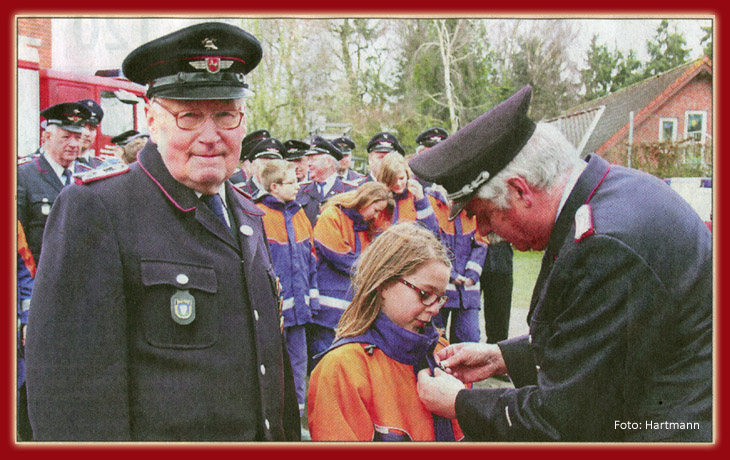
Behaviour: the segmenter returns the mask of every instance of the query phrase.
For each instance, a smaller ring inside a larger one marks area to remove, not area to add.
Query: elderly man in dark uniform
[[[49,219],[43,254],[31,303],[26,352],[30,419],[36,440],[153,441],[298,441],[301,427],[289,361],[283,345],[277,283],[263,229],[260,210],[226,180],[236,168],[245,131],[243,100],[248,91],[244,76],[259,63],[262,53],[258,39],[237,27],[213,22],[193,25],[140,46],[123,63],[124,74],[135,83],[148,84],[147,120],[151,138],[133,165],[91,171],[80,186],[68,187],[59,197]]]
[[[380,163],[386,155],[392,151],[396,151],[405,157],[405,150],[401,145],[397,138],[394,134],[387,132],[380,132],[372,136],[365,149],[368,153],[369,173],[359,182],[362,183],[373,181],[378,182],[376,177]]]
[[[299,191],[296,200],[303,208],[313,227],[316,223],[320,213],[320,205],[327,199],[337,194],[357,188],[357,184],[341,179],[337,174],[337,163],[342,157],[342,152],[328,140],[320,136],[316,136],[312,139],[310,147],[306,153],[309,171],[310,181],[302,183]]]
[[[528,316],[530,335],[492,344],[463,343],[451,346],[437,353],[446,372],[436,369],[434,377],[423,371],[418,377],[419,393],[426,407],[439,415],[457,418],[468,440],[497,441],[712,441],[712,246],[710,232],[690,206],[660,180],[644,173],[608,163],[594,154],[582,161],[563,135],[549,124],[532,122],[527,116],[532,87],[527,86],[441,143],[410,161],[415,174],[444,185],[452,200],[452,216],[464,209],[477,218],[480,234],[498,234],[520,250],[545,250],[542,267],[536,284]],[[462,382],[471,382],[506,372],[517,388],[465,389]]]
[[[43,233],[49,213],[57,197],[63,188],[73,182],[73,175],[77,170],[76,159],[80,152],[82,132],[86,121],[91,117],[91,113],[85,106],[75,103],[61,103],[48,108],[39,113],[47,120],[44,134],[44,152],[30,161],[18,167],[17,188],[17,211],[18,219],[24,228],[34,260],[38,263],[41,251]]]
[[[352,169],[351,170],[352,160],[352,154],[356,147],[356,145],[354,141],[348,137],[343,136],[333,140],[332,143],[334,145],[341,151],[343,156],[341,160],[339,160],[337,168],[337,173],[341,179],[348,181],[360,182],[365,176]]]

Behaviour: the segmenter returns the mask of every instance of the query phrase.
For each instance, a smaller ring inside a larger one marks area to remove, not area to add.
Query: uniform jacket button
[[[176,282],[182,285],[184,285],[188,283],[189,281],[189,277],[186,275],[182,273],[176,276]]]
[[[260,371],[262,375],[265,375],[266,371],[266,369],[264,365],[262,364],[260,367]]]
[[[254,310],[254,316],[256,321],[260,320],[259,319],[259,315],[257,310]]]
[[[266,430],[270,430],[270,423],[267,418],[266,420],[265,418],[264,423]]]

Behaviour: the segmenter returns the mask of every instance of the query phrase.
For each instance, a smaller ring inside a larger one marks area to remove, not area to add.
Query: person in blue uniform
[[[310,149],[310,144],[296,139],[291,139],[284,142],[284,145],[286,149],[285,159],[295,165],[295,172],[297,180],[300,184],[308,180],[309,175],[306,152]]]
[[[296,200],[303,208],[313,227],[314,227],[320,214],[320,207],[322,203],[332,196],[358,188],[357,184],[342,180],[337,174],[337,163],[342,157],[342,152],[329,141],[320,136],[315,136],[312,140],[306,154],[310,181],[302,183]]]
[[[431,127],[421,132],[415,139],[417,146],[414,156],[424,152],[444,140],[448,137],[448,132],[444,129],[440,127]],[[432,182],[426,181],[414,175],[414,179],[420,183],[424,189],[431,189],[434,185]]]
[[[86,122],[82,131],[81,146],[81,152],[77,158],[77,161],[84,164],[92,169],[100,166],[103,160],[97,157],[94,147],[97,136],[98,127],[101,123],[104,115],[104,111],[98,103],[90,98],[77,101],[77,103],[85,106],[91,111],[92,115]]]
[[[387,132],[379,132],[372,136],[367,145],[369,172],[359,183],[374,181],[378,181],[377,177],[380,163],[387,154],[393,151],[396,151],[405,157],[405,150],[402,146],[397,138],[394,134]]]
[[[271,137],[269,130],[261,129],[247,134],[242,141],[240,165],[229,179],[233,185],[244,190],[249,195],[253,196],[252,190],[248,187],[247,182],[253,175],[253,166],[249,157],[251,151],[260,141]]]
[[[247,85],[245,75],[255,68],[263,55],[257,38],[237,27],[213,21],[187,27],[142,45],[127,56],[121,68],[130,80],[148,86],[147,123],[152,137],[133,164],[106,171],[93,170],[59,195],[49,220],[31,302],[26,347],[26,361],[29,414],[36,441],[283,441],[300,439],[300,419],[289,361],[282,337],[278,287],[261,218],[262,212],[227,181],[238,163],[245,126],[242,122]]]
[[[58,195],[64,187],[73,183],[73,174],[78,170],[76,159],[80,152],[81,138],[85,121],[91,117],[91,113],[85,106],[75,103],[61,103],[47,108],[40,113],[47,123],[44,133],[44,153],[30,161],[18,167],[17,184],[17,216],[25,231],[29,247],[37,264],[39,263],[42,246],[42,238],[47,218]]]
[[[269,138],[262,139],[255,143],[250,149],[248,157],[251,163],[252,169],[252,174],[242,189],[249,194],[253,200],[256,200],[267,192],[263,185],[261,176],[263,169],[267,163],[273,160],[282,160],[286,150],[283,144],[278,139],[269,137]]]
[[[356,147],[356,145],[354,141],[348,137],[344,136],[332,140],[332,142],[342,153],[343,157],[339,160],[337,170],[338,175],[344,180],[359,183],[365,176],[352,169],[351,170],[352,160],[352,154]]]
[[[456,416],[468,440],[498,441],[712,441],[712,244],[710,232],[690,205],[656,177],[607,162],[593,153],[583,160],[561,132],[548,123],[535,123],[527,117],[532,90],[528,85],[433,148],[409,162],[416,174],[445,186],[452,200],[451,217],[463,210],[476,217],[481,235],[497,234],[519,250],[546,250],[528,314],[529,334],[495,344],[461,343],[446,348],[437,354],[448,372],[419,373],[419,394],[427,408],[443,416]],[[463,389],[463,383],[507,373],[516,388]]]

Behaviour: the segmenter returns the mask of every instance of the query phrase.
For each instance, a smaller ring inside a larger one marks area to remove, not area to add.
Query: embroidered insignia
[[[202,40],[202,43],[205,49],[215,50],[219,49],[218,48],[215,44],[216,39],[212,38],[206,38]]]
[[[209,73],[217,73],[220,69],[220,58],[216,57],[209,57],[211,58],[206,58],[206,67]]]
[[[595,233],[594,226],[593,227],[592,209],[589,204],[583,204],[577,211],[575,215],[575,241],[578,242]]]
[[[171,297],[171,315],[173,320],[180,325],[186,325],[191,323],[195,318],[196,313],[195,310],[195,298],[186,290],[178,290]]]
[[[190,65],[197,70],[206,70],[211,73],[217,73],[220,69],[225,70],[229,68],[233,65],[234,61],[230,60],[221,59],[220,57],[208,57],[204,60],[198,61],[189,61]]]

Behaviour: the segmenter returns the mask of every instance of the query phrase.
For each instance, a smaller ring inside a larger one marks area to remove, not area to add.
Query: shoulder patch
[[[595,233],[595,231],[593,223],[592,208],[590,204],[585,204],[579,207],[575,215],[575,242],[581,241],[585,238]]]
[[[74,174],[75,181],[77,185],[82,185],[123,174],[129,171],[129,165],[122,163],[116,163],[105,167],[94,169],[80,173]]]

